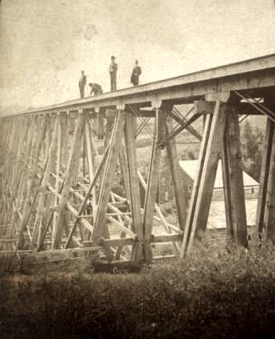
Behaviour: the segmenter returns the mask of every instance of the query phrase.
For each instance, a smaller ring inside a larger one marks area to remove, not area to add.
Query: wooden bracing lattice
[[[70,115],[63,111],[58,114],[24,115],[4,120],[1,126],[1,145],[4,158],[1,175],[1,197],[0,214],[1,250],[5,252],[23,251],[42,252],[65,251],[98,251],[109,261],[150,262],[159,255],[158,244],[169,246],[169,256],[179,255],[187,256],[195,239],[202,239],[206,229],[218,161],[222,161],[226,217],[228,236],[241,246],[247,247],[247,227],[241,163],[238,113],[234,105],[219,100],[207,102],[202,100],[195,103],[191,110],[193,114],[189,119],[182,117],[175,106],[164,104],[145,113],[136,105],[128,105],[122,109],[107,109],[98,113],[79,110]],[[267,223],[267,233],[273,234],[272,222],[274,213],[270,201],[274,201],[273,183],[274,123],[268,119],[265,153],[263,164],[257,223],[260,231]],[[187,185],[182,179],[175,138],[184,128],[201,142],[197,173],[189,203],[186,196]],[[173,188],[177,220],[173,223],[165,218],[162,207],[158,203],[160,173],[164,157],[168,159],[169,171]],[[145,173],[140,166],[139,149],[137,145],[141,132],[148,129],[151,141],[148,167]],[[192,127],[194,121],[204,118],[203,136]]]
[[[183,190],[176,193],[176,199],[179,207],[181,227],[177,227],[168,223],[156,202],[158,182],[158,173],[161,150],[159,143],[169,132],[169,126],[166,122],[167,113],[156,111],[151,160],[146,181],[137,167],[136,138],[138,133],[137,118],[133,112],[136,108],[127,111],[119,110],[108,110],[104,141],[97,137],[93,130],[94,119],[87,113],[80,113],[74,118],[62,113],[54,116],[47,115],[18,119],[15,124],[10,123],[5,126],[7,130],[5,136],[9,135],[3,146],[11,156],[5,162],[5,182],[10,191],[2,205],[2,216],[11,217],[8,229],[5,229],[2,245],[4,251],[49,251],[73,248],[83,248],[87,251],[92,248],[100,248],[109,260],[131,260],[138,263],[143,259],[149,263],[153,258],[151,242],[170,242],[175,250],[179,250],[178,242],[181,239],[186,207],[179,202],[184,200]],[[170,139],[168,144],[173,180],[175,184],[179,181],[175,145]],[[123,196],[119,195],[113,188],[119,172],[123,183]],[[153,236],[153,224],[163,227],[165,233]],[[140,188],[145,192],[145,204],[141,207]],[[15,136],[19,130],[21,143],[15,143]],[[11,172],[7,169],[14,164]]]

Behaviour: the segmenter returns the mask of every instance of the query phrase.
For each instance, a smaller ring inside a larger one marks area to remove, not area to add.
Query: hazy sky
[[[99,82],[106,93],[110,89],[108,69],[111,55],[115,55],[118,63],[118,88],[130,87],[130,75],[134,60],[138,59],[143,71],[140,83],[145,83],[254,57],[275,53],[275,21],[274,0],[47,0],[1,0],[1,25],[0,35],[1,41],[0,57],[1,61],[1,102],[2,106],[19,105],[24,107],[33,106],[43,106],[79,97],[78,82],[81,69],[86,71],[88,82]]]

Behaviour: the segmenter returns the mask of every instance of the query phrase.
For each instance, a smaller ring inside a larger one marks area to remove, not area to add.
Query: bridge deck
[[[203,99],[206,94],[218,92],[227,92],[237,90],[245,91],[250,90],[257,89],[257,93],[263,89],[267,89],[275,86],[275,54],[265,56],[261,57],[201,71],[180,76],[173,78],[124,89],[106,93],[96,96],[90,96],[84,99],[68,101],[63,103],[57,104],[20,113],[20,114],[32,114],[49,113],[61,111],[69,111],[88,108],[96,109],[103,108],[115,108],[122,105],[129,104],[137,104],[141,107],[154,106],[153,102],[169,102],[173,104],[189,103],[197,99]]]

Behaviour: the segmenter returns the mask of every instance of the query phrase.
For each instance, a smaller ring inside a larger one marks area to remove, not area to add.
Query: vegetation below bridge
[[[98,338],[145,338],[262,338],[275,338],[275,258],[273,249],[252,249],[248,252],[232,253],[225,252],[213,255],[213,248],[194,251],[191,258],[186,261],[167,261],[145,268],[138,274],[128,274],[120,271],[116,274],[100,273],[94,274],[88,259],[84,258],[73,263],[46,264],[36,267],[28,260],[17,271],[14,259],[1,257],[1,265],[2,269],[0,283],[0,328],[1,338],[65,338],[79,339]]]

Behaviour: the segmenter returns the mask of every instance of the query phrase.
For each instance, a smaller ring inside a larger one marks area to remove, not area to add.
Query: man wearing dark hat
[[[84,94],[86,82],[86,74],[85,76],[83,69],[81,72],[80,80],[79,78],[79,83],[80,97],[83,98],[84,98]]]
[[[136,60],[135,63],[135,65],[132,71],[131,78],[131,83],[135,86],[139,85],[139,77],[141,74],[142,73],[141,68],[138,64],[138,60]]]
[[[118,67],[117,66],[116,62],[115,61],[115,57],[113,56],[111,56],[111,63],[109,68],[110,78],[111,87],[111,91],[115,91],[116,89],[116,83],[117,75],[116,77]]]
[[[98,95],[103,93],[102,87],[99,84],[95,83],[89,83],[89,85],[91,88],[91,92],[90,94]]]

